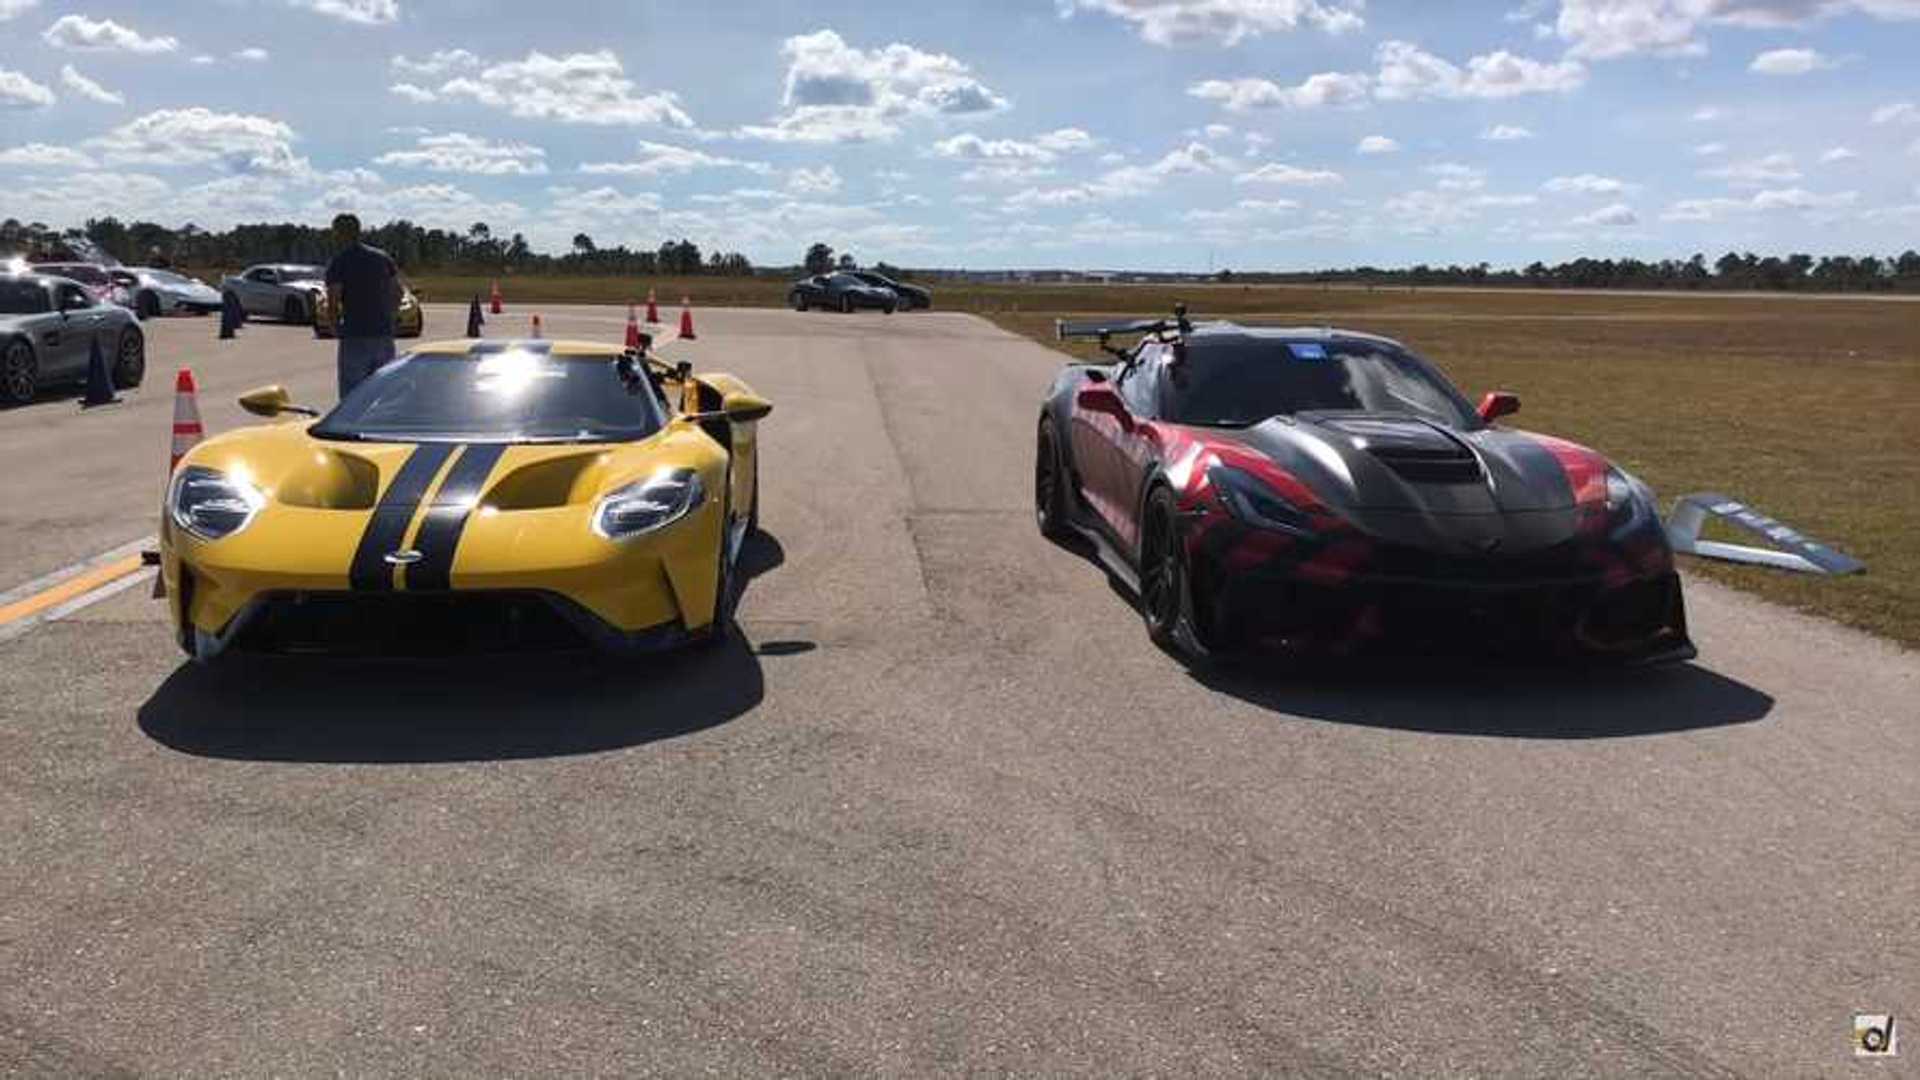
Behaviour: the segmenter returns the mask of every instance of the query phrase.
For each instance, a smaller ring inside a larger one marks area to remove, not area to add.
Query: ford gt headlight
[[[627,485],[605,496],[597,506],[591,520],[591,527],[596,534],[608,540],[625,540],[659,529],[685,516],[702,503],[705,492],[698,474],[689,468],[661,472],[646,480]]]
[[[1208,469],[1208,476],[1231,513],[1244,523],[1258,527],[1300,535],[1312,533],[1312,522],[1308,515],[1253,475],[1243,470],[1222,464],[1215,464]]]
[[[249,525],[266,502],[265,496],[250,483],[217,470],[201,466],[188,466],[178,471],[171,482],[167,503],[171,520],[182,529],[204,540],[218,540],[237,533]]]

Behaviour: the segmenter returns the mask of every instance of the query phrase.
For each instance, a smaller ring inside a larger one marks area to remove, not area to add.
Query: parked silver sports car
[[[144,338],[131,311],[110,303],[99,301],[78,281],[39,273],[0,271],[0,403],[29,403],[43,385],[86,380],[92,343],[98,341],[116,388],[139,386],[145,370]]]
[[[140,267],[114,267],[107,274],[120,291],[120,302],[129,307],[142,319],[168,314],[188,313],[201,314],[218,311],[223,303],[220,292],[199,279],[188,277],[167,269]]]
[[[235,296],[248,316],[266,316],[278,318],[285,322],[305,324],[311,321],[317,302],[325,293],[324,266],[276,263],[251,266],[240,275],[226,277],[221,284],[221,293]]]

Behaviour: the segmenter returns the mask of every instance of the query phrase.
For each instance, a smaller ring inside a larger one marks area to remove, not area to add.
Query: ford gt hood
[[[1464,431],[1403,414],[1303,413],[1268,420],[1232,436],[1306,483],[1331,510],[1379,539],[1433,549],[1519,552],[1551,546],[1572,537],[1581,519],[1580,507],[1604,496],[1605,460],[1591,450],[1558,440],[1495,427]]]

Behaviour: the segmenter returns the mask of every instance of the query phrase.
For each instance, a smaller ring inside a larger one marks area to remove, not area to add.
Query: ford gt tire
[[[800,293],[796,292],[790,295],[790,303],[793,309],[798,312],[804,312],[808,311],[810,306],[806,297]]]
[[[697,648],[710,650],[718,647],[727,640],[733,621],[734,580],[736,559],[730,559],[728,549],[730,527],[728,523],[731,511],[730,502],[725,502],[722,508],[721,536],[718,555],[719,569],[715,591],[714,611],[709,625],[691,635],[691,643]]]
[[[14,338],[0,350],[0,402],[21,405],[32,403],[38,388],[38,364],[32,348],[26,338]]]

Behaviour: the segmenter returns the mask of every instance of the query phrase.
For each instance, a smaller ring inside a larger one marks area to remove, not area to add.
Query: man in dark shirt
[[[331,229],[340,249],[327,267],[326,278],[331,311],[337,320],[339,394],[343,399],[359,382],[395,357],[394,322],[402,292],[396,265],[384,251],[360,242],[361,225],[356,215],[345,213],[335,216]]]

